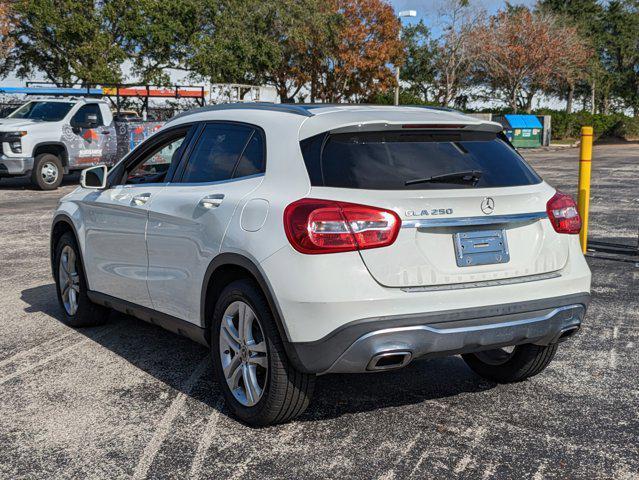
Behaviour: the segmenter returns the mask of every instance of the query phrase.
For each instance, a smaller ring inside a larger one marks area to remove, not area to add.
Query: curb
[[[549,152],[554,151],[565,150],[571,148],[575,148],[579,146],[579,142],[574,142],[576,143],[570,144],[552,145],[548,146],[533,148],[519,149],[520,152]]]

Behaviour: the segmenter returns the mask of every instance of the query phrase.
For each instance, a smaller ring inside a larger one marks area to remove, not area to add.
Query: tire
[[[215,373],[229,409],[238,418],[247,424],[257,427],[286,422],[301,414],[308,407],[314,387],[315,376],[297,371],[288,360],[271,311],[259,287],[250,280],[238,280],[228,285],[221,293],[214,309],[211,333],[211,350]],[[257,388],[247,390],[244,371],[257,384]],[[239,321],[241,316],[247,319],[247,335],[240,336],[241,327]],[[236,376],[230,375],[228,382],[224,370],[223,364],[229,368],[228,372],[239,372]],[[230,387],[234,384],[238,384],[235,390]],[[253,394],[249,396],[249,390],[253,390]]]
[[[463,359],[472,370],[481,377],[497,383],[510,383],[523,381],[542,372],[551,362],[558,348],[558,344],[543,346],[529,344],[515,346],[511,353],[503,349],[498,349],[462,355]]]
[[[59,157],[50,153],[44,153],[36,156],[31,174],[31,183],[37,188],[41,190],[54,190],[58,188],[62,182],[63,178],[63,168],[62,163]]]
[[[62,235],[55,248],[54,269],[57,296],[63,315],[63,321],[67,326],[76,327],[97,326],[105,323],[111,310],[91,302],[87,294],[87,285],[81,256],[75,237],[70,231]],[[66,260],[67,268],[63,268],[63,256]],[[71,259],[69,252],[73,252],[75,259]],[[73,296],[75,308],[71,302]],[[66,278],[72,279],[67,283]]]

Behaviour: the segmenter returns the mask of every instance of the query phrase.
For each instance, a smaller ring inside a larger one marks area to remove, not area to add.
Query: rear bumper
[[[321,373],[354,373],[375,370],[375,359],[381,355],[397,353],[401,363],[389,364],[389,368],[404,366],[415,358],[427,356],[443,356],[485,350],[502,346],[529,343],[544,345],[556,343],[567,338],[578,330],[584,318],[590,299],[590,294],[584,293],[541,300],[515,303],[486,307],[454,310],[450,311],[369,319],[353,322],[317,341],[291,344],[300,365],[306,372]]]
[[[27,157],[11,158],[0,154],[0,176],[15,176],[27,174],[32,170],[34,161],[33,157]]]

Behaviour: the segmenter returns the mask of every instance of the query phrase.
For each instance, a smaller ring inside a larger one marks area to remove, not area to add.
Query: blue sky
[[[411,10],[417,10],[418,16],[432,13],[438,8],[447,3],[445,0],[390,0],[390,3],[395,7],[396,11],[413,9]],[[471,0],[472,4],[483,7],[490,12],[496,11],[507,3],[505,0]],[[532,6],[537,2],[534,0],[513,0],[509,2],[514,5],[524,4],[525,5]]]
[[[415,20],[411,19],[405,19],[404,22],[411,23],[423,19],[427,25],[431,25],[433,19],[436,15],[437,11],[441,10],[448,2],[445,0],[389,0],[397,12],[404,10],[417,10],[417,17]],[[493,13],[505,6],[506,0],[471,0],[472,5],[483,8],[490,13]],[[536,2],[536,0],[511,0],[510,3],[514,5],[525,5],[532,7]]]

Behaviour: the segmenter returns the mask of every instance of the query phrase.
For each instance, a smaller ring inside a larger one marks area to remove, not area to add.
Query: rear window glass
[[[303,140],[300,144],[312,185],[343,188],[395,190],[414,189],[438,189],[502,187],[537,184],[542,180],[511,146],[497,134],[484,132],[366,132],[331,134],[323,134]]]

